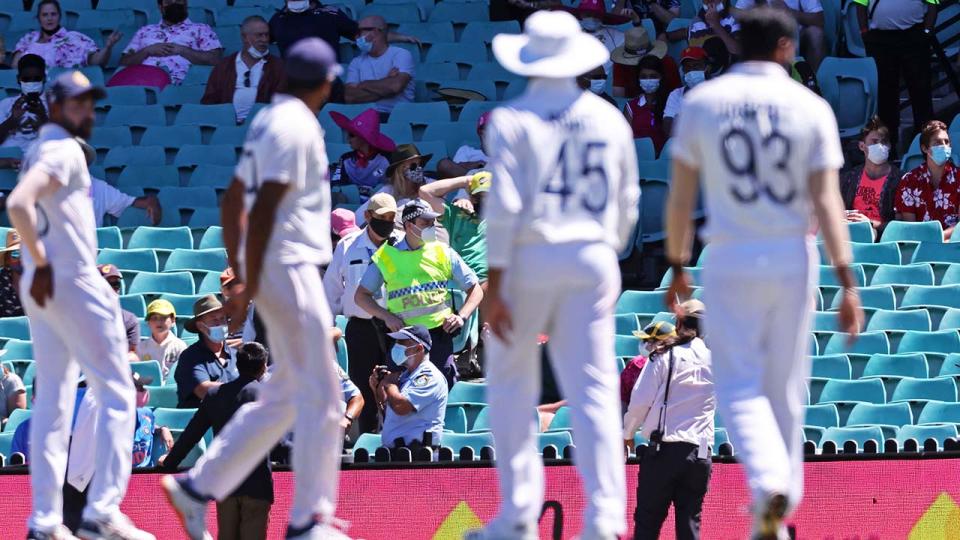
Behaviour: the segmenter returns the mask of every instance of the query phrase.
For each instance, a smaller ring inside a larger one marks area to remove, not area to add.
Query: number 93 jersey
[[[743,243],[782,238],[802,238],[811,230],[812,212],[809,191],[809,176],[814,172],[841,168],[843,161],[836,120],[828,103],[791,78],[781,66],[771,62],[747,62],[737,65],[727,74],[699,85],[686,94],[674,130],[672,157],[698,169],[704,189],[708,220],[707,235],[712,243]]]
[[[531,80],[525,94],[493,112],[485,134],[486,148],[490,157],[488,168],[493,174],[492,188],[485,206],[489,265],[495,268],[507,267],[512,251],[519,245],[577,242],[603,242],[620,251],[630,239],[638,216],[639,185],[636,154],[631,129],[620,112],[601,98],[573,87],[560,86],[560,81]]]

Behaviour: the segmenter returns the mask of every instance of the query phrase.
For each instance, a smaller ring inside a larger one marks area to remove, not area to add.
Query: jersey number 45
[[[592,141],[581,144],[575,141],[566,141],[560,149],[555,166],[544,183],[542,192],[560,197],[560,210],[564,212],[569,210],[572,203],[593,214],[600,214],[605,210],[609,193],[608,176],[604,166],[604,154],[608,143],[601,141]]]

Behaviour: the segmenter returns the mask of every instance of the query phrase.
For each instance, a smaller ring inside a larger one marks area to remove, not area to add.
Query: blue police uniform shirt
[[[154,440],[155,420],[153,411],[148,407],[141,407],[136,409],[136,423],[133,444],[133,456],[132,461],[133,467],[146,467],[151,466],[152,451]]]
[[[403,372],[398,382],[400,393],[413,405],[414,411],[406,415],[398,415],[387,405],[381,436],[384,446],[393,447],[395,439],[402,438],[406,444],[421,440],[425,431],[432,432],[432,444],[437,445],[441,443],[448,392],[446,380],[443,374],[429,359],[425,359],[415,370]]]

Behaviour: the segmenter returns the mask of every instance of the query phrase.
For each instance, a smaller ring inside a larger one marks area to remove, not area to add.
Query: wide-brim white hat
[[[527,19],[523,34],[499,34],[494,37],[492,46],[495,58],[508,71],[526,77],[561,78],[577,77],[606,63],[610,57],[608,49],[596,38],[583,32],[577,19],[571,14],[560,11],[538,11]]]

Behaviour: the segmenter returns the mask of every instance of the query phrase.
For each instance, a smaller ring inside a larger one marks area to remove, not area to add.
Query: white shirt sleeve
[[[513,249],[513,241],[520,213],[524,210],[523,203],[516,181],[517,176],[521,174],[521,157],[514,152],[523,152],[517,145],[517,135],[511,132],[517,125],[505,117],[506,111],[495,110],[485,131],[486,143],[485,147],[490,150],[491,162],[486,165],[496,180],[493,184],[487,198],[483,217],[487,224],[487,237],[488,263],[490,268],[503,268],[508,265]]]
[[[307,162],[307,144],[303,132],[297,129],[297,126],[273,126],[266,135],[263,144],[270,149],[270,159],[259,159],[255,166],[259,168],[257,177],[264,183],[271,182],[288,184],[303,176],[297,172],[302,169]]]
[[[813,172],[831,169],[840,169],[843,165],[844,161],[836,119],[830,106],[823,99],[815,98],[822,111],[810,111],[817,112],[813,117],[817,119],[815,127],[814,140],[811,149],[811,153],[808,158],[809,170]]]
[[[699,143],[700,131],[697,123],[701,115],[696,109],[696,100],[687,100],[682,113],[678,115],[673,128],[673,134],[671,148],[671,157],[680,160],[693,167],[699,167],[702,162],[702,155]]]
[[[628,408],[623,421],[624,428],[623,435],[624,440],[631,440],[639,429],[641,430],[646,421],[648,415],[653,408],[659,389],[666,375],[662,367],[666,362],[661,358],[656,361],[648,361],[642,370],[632,390]]]
[[[97,408],[95,397],[89,389],[85,392],[77,411],[76,420],[73,427],[72,438],[68,459],[68,467],[67,482],[80,491],[85,490],[91,480],[96,468],[97,460],[95,449],[98,425],[96,412]]]
[[[125,209],[131,206],[136,198],[122,192],[100,179],[93,178],[92,181],[92,187],[95,199],[100,198],[104,204],[103,211],[115,217],[119,217]]]
[[[345,80],[345,84],[355,84],[360,82],[359,63],[361,57],[356,57],[348,64],[346,76]]]
[[[415,74],[415,65],[412,56],[408,50],[400,47],[396,47],[397,51],[393,59],[394,67],[400,72],[409,74],[412,78]]]
[[[33,166],[53,177],[56,181],[64,186],[67,186],[71,177],[72,160],[66,149],[64,144],[54,143],[44,143],[39,145],[37,158]]]
[[[674,118],[679,114],[681,105],[683,101],[683,87],[672,90],[668,97],[664,109],[663,116],[666,118]],[[677,132],[675,128],[673,132]]]
[[[323,284],[324,288],[331,312],[335,315],[343,314],[343,305],[342,298],[344,294],[344,275],[345,243],[342,239],[337,245],[333,253],[332,259],[323,277]]]

